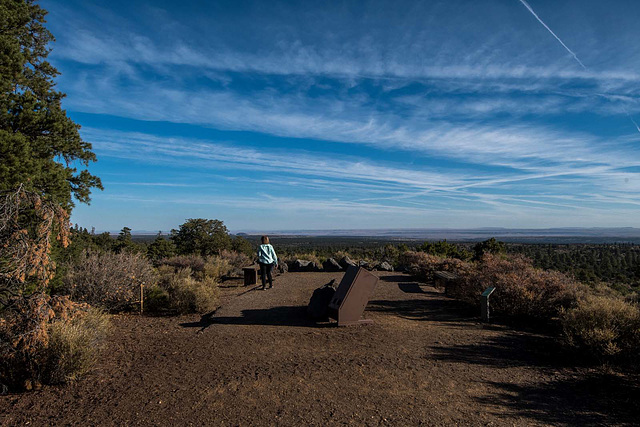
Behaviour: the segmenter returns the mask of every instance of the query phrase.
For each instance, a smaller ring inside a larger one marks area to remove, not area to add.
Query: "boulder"
[[[330,282],[315,290],[312,295],[307,308],[307,314],[310,319],[316,321],[328,321],[328,306],[336,291],[335,284],[335,279]]]
[[[391,272],[395,270],[394,269],[387,261],[381,263],[377,266],[377,270],[382,271],[387,271]]]
[[[351,266],[357,267],[356,263],[347,256],[346,256],[339,260],[340,267],[341,266],[344,270],[346,270]]]
[[[323,263],[323,269],[328,272],[334,272],[341,271],[343,270],[340,264],[333,258],[329,258],[324,262]]]
[[[361,260],[358,262],[358,266],[364,268],[368,270],[371,269],[370,263],[367,262],[363,260]]]
[[[300,272],[306,272],[317,271],[319,270],[317,264],[313,262],[306,260],[304,260],[296,259],[291,267],[292,272],[293,271]]]
[[[288,272],[289,268],[287,263],[283,261],[279,261],[277,268],[276,266],[276,271],[281,274],[283,274]]]

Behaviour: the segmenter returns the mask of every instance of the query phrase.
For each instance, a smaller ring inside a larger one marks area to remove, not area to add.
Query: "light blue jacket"
[[[271,244],[262,244],[258,247],[258,251],[257,253],[259,262],[266,264],[277,264],[278,260],[277,256],[273,247]]]

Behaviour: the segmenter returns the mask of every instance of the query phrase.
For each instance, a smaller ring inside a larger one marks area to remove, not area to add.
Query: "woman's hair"
[[[265,235],[263,235],[261,239],[263,245],[264,244],[269,244],[269,237]]]

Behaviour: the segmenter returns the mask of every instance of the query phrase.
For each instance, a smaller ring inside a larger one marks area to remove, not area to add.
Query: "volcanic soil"
[[[601,369],[575,368],[551,337],[503,326],[482,324],[475,314],[435,289],[399,273],[377,273],[381,278],[365,313],[373,325],[339,328],[329,324],[317,325],[306,320],[304,311],[314,289],[334,279],[340,280],[342,273],[287,273],[276,278],[274,290],[262,291],[227,283],[222,288],[221,308],[208,316],[157,317],[121,314],[112,318],[113,329],[98,368],[81,380],[66,386],[48,386],[39,391],[0,397],[0,425],[320,425],[633,425],[640,418],[638,379]]]

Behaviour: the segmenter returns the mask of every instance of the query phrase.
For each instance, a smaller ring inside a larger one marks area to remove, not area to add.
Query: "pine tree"
[[[0,191],[16,189],[22,184],[25,189],[36,193],[68,210],[74,206],[73,197],[83,203],[89,203],[91,188],[102,188],[100,179],[92,175],[85,169],[79,171],[77,167],[85,167],[96,158],[90,143],[83,141],[78,132],[79,126],[71,120],[61,106],[61,101],[65,95],[55,89],[54,79],[59,73],[46,59],[50,51],[49,44],[54,41],[54,36],[44,27],[46,11],[38,6],[33,0],[3,0],[0,5]]]

